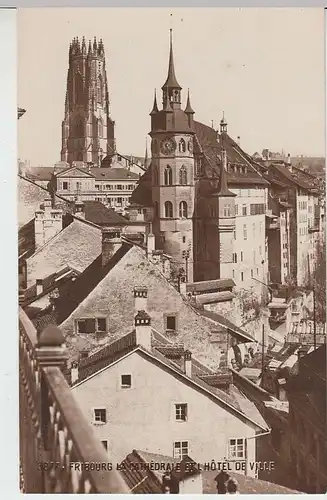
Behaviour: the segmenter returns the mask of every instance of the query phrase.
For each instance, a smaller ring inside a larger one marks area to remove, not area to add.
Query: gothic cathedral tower
[[[155,235],[157,247],[173,257],[173,262],[179,267],[185,270],[186,280],[193,281],[193,228],[194,194],[193,116],[195,111],[191,108],[189,94],[185,110],[181,110],[181,87],[177,81],[175,74],[172,41],[172,30],[170,30],[170,53],[167,79],[162,87],[162,101],[163,107],[159,111],[155,94],[153,108],[151,112],[151,137],[152,161],[151,165],[152,177],[152,200],[154,208],[153,231]]]
[[[115,151],[114,124],[109,115],[109,100],[104,49],[102,39],[98,44],[95,37],[92,45],[90,40],[87,50],[84,36],[81,44],[78,39],[74,39],[70,45],[69,52],[69,63],[65,104],[65,115],[62,125],[62,141],[61,160],[70,163],[74,161],[81,161],[100,166],[103,157],[113,155]]]

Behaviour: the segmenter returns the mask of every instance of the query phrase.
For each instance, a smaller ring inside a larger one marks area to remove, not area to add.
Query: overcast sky
[[[68,46],[73,37],[102,38],[105,48],[111,115],[116,122],[117,150],[124,154],[144,155],[146,135],[149,131],[154,88],[160,89],[166,78],[169,47],[169,29],[172,23],[173,31],[176,76],[183,89],[183,103],[189,87],[195,119],[209,125],[217,126],[224,110],[227,121],[229,134],[235,138],[240,135],[242,148],[251,154],[264,148],[296,154],[324,156],[324,9],[265,8],[257,9],[162,8],[86,9],[66,8],[56,9],[41,8],[18,10],[18,105],[28,111],[19,121],[19,158],[30,160],[31,164],[49,166],[60,160],[61,134],[68,63]]]

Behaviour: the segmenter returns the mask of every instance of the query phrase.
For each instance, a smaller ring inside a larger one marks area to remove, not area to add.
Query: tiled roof
[[[222,138],[223,140],[223,146],[226,151],[228,163],[245,166],[246,168],[246,173],[233,173],[230,171],[226,172],[227,182],[229,186],[234,186],[238,184],[257,184],[268,185],[268,182],[261,176],[253,165],[252,158],[244,152],[232,138],[226,133],[219,137],[219,143],[217,140],[217,132],[212,128],[194,120],[194,129],[201,147],[208,161],[211,170],[218,180],[220,173],[220,160],[216,160],[218,155],[221,160],[222,155]]]
[[[236,285],[232,279],[218,279],[216,280],[205,281],[199,282],[187,283],[186,287],[186,291],[192,293],[192,292],[201,293],[218,291],[223,290],[227,288],[232,288]]]
[[[111,208],[107,207],[102,203],[98,201],[85,200],[83,203],[84,205],[85,219],[91,222],[100,226],[107,225],[126,225],[129,223],[127,219],[119,214]]]
[[[18,256],[25,254],[25,259],[32,254],[35,250],[35,229],[34,218],[19,228],[18,237]]]
[[[199,309],[198,312],[203,316],[211,320],[228,329],[240,339],[244,342],[253,342],[256,340],[252,336],[240,328],[235,325],[226,318],[221,315],[214,312],[203,309]]]
[[[28,167],[27,170],[27,177],[32,180],[45,181],[50,181],[52,177],[53,171],[53,167]]]
[[[139,179],[139,176],[125,168],[99,168],[95,167],[90,169],[90,171],[96,180],[126,180],[130,179],[131,181]],[[88,169],[83,169],[86,170]]]
[[[131,244],[124,242],[120,248],[109,261],[105,266],[102,266],[102,261],[101,248],[99,248],[98,254],[80,276],[74,281],[65,294],[58,299],[57,306],[59,324],[63,322],[76,308],[100,282],[117,263],[131,248]]]
[[[262,494],[287,494],[302,493],[295,490],[292,490],[286,487],[270,482],[257,479],[247,476],[233,472],[230,476],[237,480],[238,486],[238,490],[240,494],[255,494],[253,493]],[[217,494],[215,478],[217,475],[217,471],[212,471],[202,470],[203,484],[203,494]]]
[[[66,265],[72,265],[77,271],[81,272],[88,267],[101,252],[102,244],[102,238],[101,229],[81,219],[75,218],[72,223],[66,227],[39,249],[27,260],[28,272],[28,283],[31,284],[37,279],[45,278],[51,274],[60,270]]]
[[[50,275],[43,279],[43,292],[37,296],[37,289],[36,284],[34,284],[24,292],[24,300],[21,304],[22,307],[25,307],[33,302],[37,299],[53,290],[64,283],[71,280],[79,274],[76,270],[69,266],[65,266],[63,269]]]
[[[316,187],[314,180],[311,175],[309,175],[305,172],[293,166],[292,167],[292,173],[286,164],[282,164],[274,163],[270,166],[268,178],[274,180],[274,170],[278,172],[284,179],[304,189],[311,189]]]
[[[57,325],[57,322],[56,313],[49,308],[49,310],[44,311],[40,314],[38,315],[34,318],[32,318],[32,321],[38,333],[42,331],[49,325]]]

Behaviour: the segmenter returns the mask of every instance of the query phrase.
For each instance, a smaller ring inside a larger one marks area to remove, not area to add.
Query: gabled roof
[[[100,371],[109,367],[126,356],[136,352],[150,361],[160,366],[187,383],[193,382],[195,388],[201,392],[204,392],[220,404],[222,404],[230,410],[261,428],[267,430],[267,426],[254,404],[242,396],[234,386],[229,394],[221,390],[206,383],[203,379],[198,376],[199,369],[201,373],[213,374],[214,372],[198,361],[194,363],[192,358],[192,374],[191,378],[187,376],[179,364],[173,360],[168,358],[160,352],[157,344],[149,351],[136,344],[136,339],[135,330],[108,345],[88,357],[81,360],[79,368],[79,378],[73,385],[73,387],[86,381],[90,376],[94,376]],[[155,341],[156,336],[156,332],[152,330],[152,337]],[[171,343],[166,338],[166,344]]]
[[[58,272],[56,272],[44,278],[42,283],[43,287],[43,291],[38,294],[36,284],[34,284],[30,287],[24,292],[24,299],[21,303],[21,307],[25,307],[29,305],[38,299],[47,294],[61,285],[65,282],[70,281],[76,277],[80,273],[74,269],[70,266],[66,266]]]
[[[138,175],[125,168],[99,168],[95,167],[90,169],[91,172],[97,181],[114,180],[125,180],[123,181],[131,180],[131,181],[140,179]]]
[[[240,340],[243,342],[255,342],[255,340],[252,336],[242,329],[234,324],[226,318],[219,314],[214,312],[203,309],[198,309],[198,311],[201,315],[222,326],[228,330]]]
[[[101,226],[108,225],[119,225],[124,226],[129,224],[129,221],[124,217],[117,213],[116,211],[109,207],[107,207],[102,203],[98,201],[88,200],[83,201],[84,207],[85,219],[97,225]]]
[[[74,221],[49,240],[40,248],[27,260],[28,272],[28,282],[31,283],[38,279],[44,278],[62,269],[64,265],[72,265],[77,271],[81,272],[88,267],[101,252],[102,244],[102,236],[101,229],[93,224],[78,218],[74,218]]]
[[[206,293],[218,291],[234,287],[236,285],[232,279],[217,279],[215,280],[203,281],[199,282],[187,283],[186,286],[186,291],[192,293]]]
[[[308,174],[302,170],[292,165],[292,171],[288,168],[286,164],[282,163],[273,163],[270,165],[268,177],[273,182],[280,181],[278,178],[274,180],[274,171],[277,171],[286,181],[303,189],[313,189],[317,187],[312,176]]]
[[[194,128],[197,138],[208,163],[208,172],[211,172],[218,180],[220,175],[220,165],[222,157],[222,147],[226,150],[228,164],[246,167],[246,173],[243,168],[243,173],[238,171],[234,173],[230,169],[226,174],[226,179],[229,186],[234,186],[240,184],[250,184],[268,185],[268,183],[262,176],[255,167],[252,158],[240,148],[240,147],[227,133],[217,136],[217,131],[206,125],[194,120]]]

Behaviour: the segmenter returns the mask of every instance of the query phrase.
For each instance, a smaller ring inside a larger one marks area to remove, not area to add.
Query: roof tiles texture
[[[35,283],[36,279],[42,279],[60,270],[65,266],[71,264],[77,271],[82,272],[90,265],[101,252],[102,244],[102,238],[101,229],[95,226],[88,224],[81,220],[75,219],[72,223],[50,240],[41,248],[36,251],[27,261],[27,283],[28,287]]]

